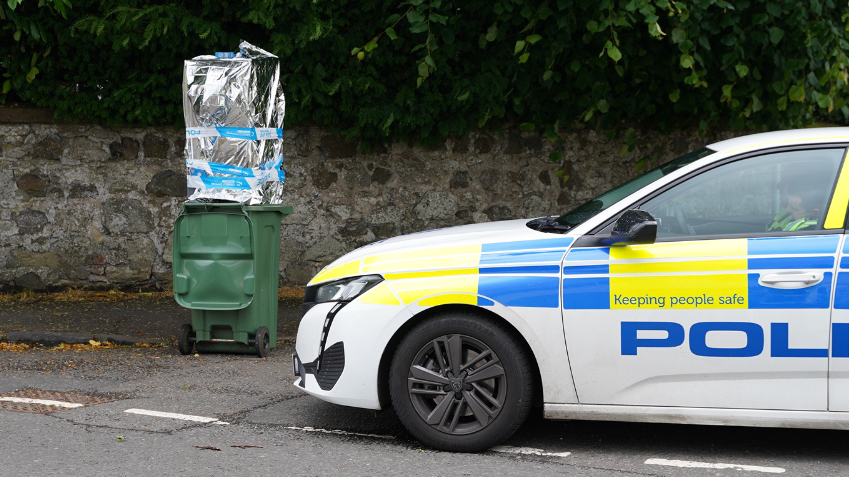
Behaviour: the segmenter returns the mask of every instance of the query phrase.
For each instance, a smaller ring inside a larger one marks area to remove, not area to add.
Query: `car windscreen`
[[[629,195],[659,179],[697,160],[705,157],[716,152],[706,148],[688,153],[643,174],[587,202],[556,219],[557,224],[565,227],[572,228],[586,221]]]

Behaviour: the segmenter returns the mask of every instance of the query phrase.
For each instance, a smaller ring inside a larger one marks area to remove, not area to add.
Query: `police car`
[[[331,403],[370,409],[393,406],[404,425],[420,442],[444,450],[479,451],[504,441],[522,424],[533,405],[542,405],[545,418],[837,429],[849,428],[849,241],[845,240],[849,177],[845,161],[849,144],[849,127],[764,133],[722,141],[680,157],[610,191],[561,216],[461,226],[392,238],[357,249],[326,267],[308,284],[294,358],[297,388]]]

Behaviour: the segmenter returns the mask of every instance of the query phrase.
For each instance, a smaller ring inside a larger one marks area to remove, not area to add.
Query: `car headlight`
[[[368,276],[354,277],[325,284],[318,287],[315,296],[315,303],[331,302],[335,301],[340,302],[350,302],[378,284],[384,279],[378,275],[366,275]]]

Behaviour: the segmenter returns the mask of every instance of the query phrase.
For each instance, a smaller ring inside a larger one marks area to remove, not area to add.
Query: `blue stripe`
[[[216,127],[221,137],[234,138],[241,139],[256,140],[257,136],[256,131],[252,128],[223,127]]]
[[[545,265],[543,266],[527,266],[505,267],[495,267],[479,268],[479,274],[555,274],[559,273],[559,265]]]
[[[220,177],[215,177],[203,176],[201,179],[205,187],[211,189],[219,188],[230,189],[252,189],[249,183],[242,178]]]
[[[498,243],[482,244],[482,252],[491,252],[506,251],[551,248],[566,248],[570,246],[574,240],[572,237],[562,237],[564,238],[544,239]]]
[[[778,289],[761,286],[758,282],[760,274],[754,273],[748,275],[749,309],[827,309],[830,305],[830,296],[832,277],[832,273],[826,271],[822,282],[814,286],[797,289]]]
[[[580,248],[570,250],[570,251],[566,258],[567,261],[600,260],[609,260],[609,248]]]
[[[563,305],[564,309],[610,309],[610,289],[609,278],[605,277],[589,277],[587,278],[569,278],[563,280]]]
[[[798,257],[776,258],[752,258],[748,259],[748,269],[752,270],[763,269],[831,269],[834,265],[834,258],[830,256],[826,257]]]
[[[748,255],[754,255],[802,254],[826,253],[836,253],[840,238],[840,235],[828,235],[826,236],[811,236],[779,238],[752,238],[748,239]]]
[[[592,265],[590,266],[568,266],[563,268],[563,273],[567,275],[582,274],[609,274],[609,265]]]
[[[477,299],[477,305],[480,306],[494,306],[495,304],[494,302],[485,298],[479,296]]]
[[[834,323],[832,326],[832,357],[839,358],[849,358],[849,323]]]
[[[254,173],[252,169],[229,165],[212,162],[208,162],[211,172],[218,174],[227,174],[235,176],[244,177],[254,177]]]
[[[559,277],[497,276],[480,276],[479,280],[478,293],[501,303],[506,306],[549,308],[557,308],[559,304],[558,288],[559,282]]]
[[[849,253],[849,240],[845,240],[844,243],[843,249],[843,253]]]
[[[845,269],[849,268],[849,257],[842,257],[840,261],[840,267],[841,269]],[[846,242],[849,243],[849,241]]]
[[[260,137],[259,131],[255,128],[225,127],[216,127],[216,129],[222,137],[251,140],[264,139],[282,139],[283,130],[280,128],[275,128],[274,133],[272,134],[266,131],[261,132],[262,137]]]
[[[555,262],[559,264],[562,259],[565,252],[563,249],[556,251],[518,252],[509,252],[487,253],[481,254],[480,261],[480,265],[493,264],[504,264],[536,262]]]
[[[837,281],[835,289],[834,308],[837,309],[849,309],[849,273],[843,272],[838,273]]]

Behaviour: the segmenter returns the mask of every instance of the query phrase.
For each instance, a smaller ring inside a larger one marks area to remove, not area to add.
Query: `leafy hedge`
[[[704,130],[719,124],[754,130],[805,126],[814,122],[849,123],[847,39],[849,8],[832,0],[689,0],[412,0],[403,2],[372,0],[253,0],[242,2],[191,0],[180,2],[120,0],[6,0],[2,6],[0,54],[6,95],[55,109],[60,117],[132,125],[181,124],[181,61],[196,55],[235,49],[241,38],[280,56],[287,102],[287,125],[313,123],[331,126],[371,144],[392,137],[428,143],[478,127],[497,127],[506,121],[556,140],[560,132],[582,122],[610,130],[640,122],[667,131],[679,126],[697,126]],[[636,140],[632,132],[621,136],[630,148]]]

